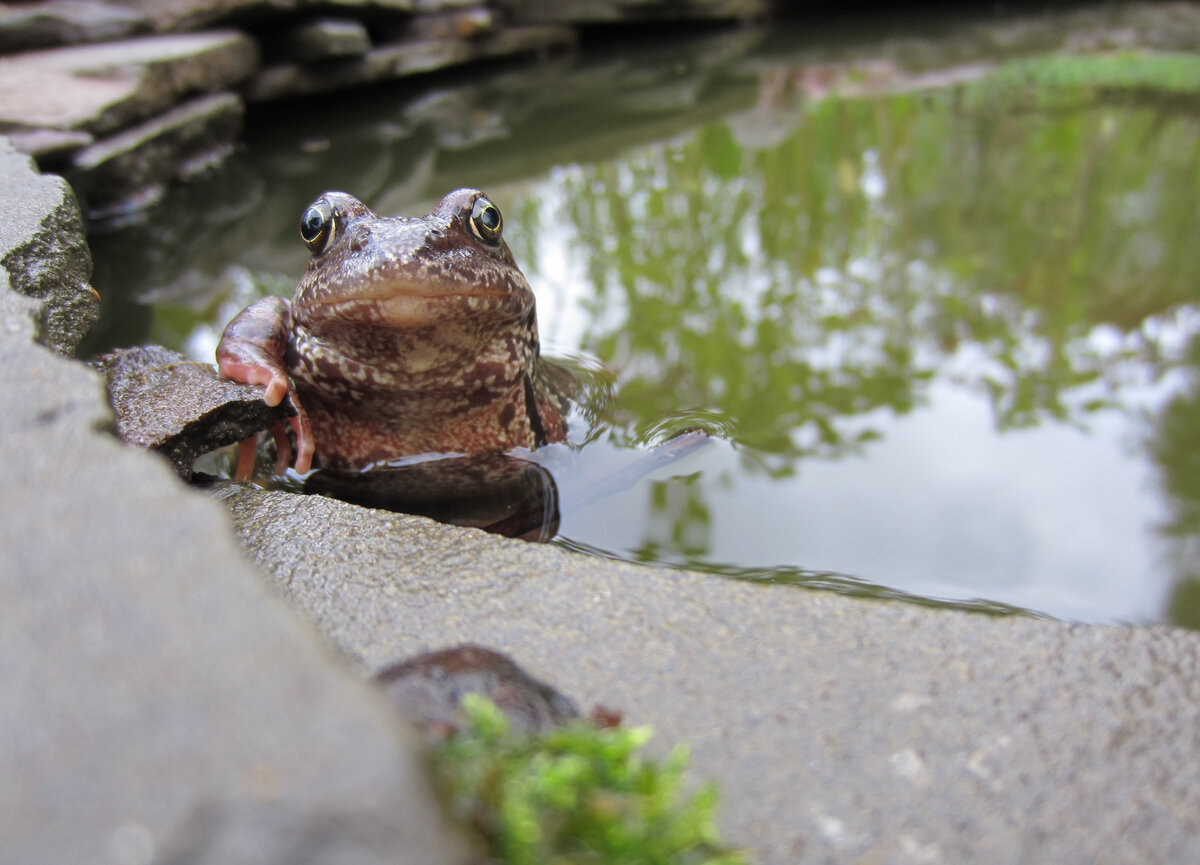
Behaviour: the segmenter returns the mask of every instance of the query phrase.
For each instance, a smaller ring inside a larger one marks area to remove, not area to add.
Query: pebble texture
[[[241,489],[226,498],[245,546],[286,597],[304,609],[337,646],[370,671],[420,650],[471,641],[500,650],[586,709],[596,703],[623,713],[628,723],[654,725],[660,751],[679,741],[691,746],[696,775],[718,779],[723,791],[721,819],[728,841],[749,848],[763,865],[838,862],[921,863],[1200,862],[1200,633],[1166,628],[1091,627],[1017,617],[1001,618],[729,581],[697,574],[619,564],[321,499]]]
[[[100,374],[35,344],[38,301],[11,292],[9,264],[0,273],[0,436],[12,455],[0,497],[0,675],[5,691],[0,710],[0,858],[7,863],[188,863],[466,863],[468,857],[458,834],[448,830],[429,789],[413,732],[381,697],[319,646],[311,629],[268,592],[234,545],[220,507],[179,483],[167,463],[122,444],[113,434]],[[8,213],[41,206],[40,226],[67,202],[45,197],[42,180],[29,167],[5,165],[2,203]],[[21,219],[0,222],[0,245],[14,251],[31,242]],[[80,245],[76,238],[58,238],[60,248]]]

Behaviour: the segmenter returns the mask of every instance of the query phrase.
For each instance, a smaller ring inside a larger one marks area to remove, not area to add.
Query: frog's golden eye
[[[501,214],[498,208],[486,198],[480,197],[474,203],[470,217],[469,224],[472,231],[480,240],[489,245],[495,245],[500,242],[503,224]]]
[[[331,244],[337,233],[337,215],[333,207],[326,199],[322,198],[312,204],[303,214],[300,223],[300,234],[307,248],[315,255],[319,255]]]

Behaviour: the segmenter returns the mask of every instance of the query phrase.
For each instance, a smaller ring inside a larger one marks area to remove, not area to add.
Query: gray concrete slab
[[[446,823],[431,791],[414,733],[374,690],[320,645],[313,631],[267,590],[235,545],[221,507],[182,483],[164,458],[128,447],[115,438],[101,375],[36,343],[41,301],[11,291],[7,263],[0,271],[0,435],[9,459],[0,496],[0,677],[0,859],[5,865],[95,863],[455,863],[468,861],[464,841]],[[45,185],[24,159],[4,161],[3,207],[8,214],[40,202],[45,212],[30,224],[41,225],[64,202],[41,196]],[[0,221],[0,249],[21,249],[25,220]],[[55,249],[83,243],[70,237],[56,240]]]
[[[470,641],[499,649],[587,709],[595,702],[624,713],[628,724],[653,724],[660,752],[679,742],[691,746],[696,777],[718,779],[724,792],[720,818],[729,842],[749,848],[761,863],[1179,863],[1200,861],[1200,636],[1180,629],[1081,626],[1025,617],[1000,617],[849,598],[790,587],[739,583],[706,575],[617,563],[318,498],[230,487],[224,493],[244,545],[285,597],[303,609],[337,647],[369,671],[421,650]]]

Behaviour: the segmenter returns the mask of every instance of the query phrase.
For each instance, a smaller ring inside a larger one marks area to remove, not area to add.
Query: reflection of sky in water
[[[1157,618],[1170,585],[1161,570],[1153,525],[1166,517],[1152,487],[1152,469],[1143,461],[1129,459],[1127,440],[1135,433],[1127,418],[1113,411],[1095,418],[1088,432],[1062,425],[996,434],[987,401],[949,383],[932,386],[927,405],[905,417],[886,421],[876,418],[884,439],[867,445],[862,455],[836,460],[807,459],[796,476],[777,480],[740,472],[736,450],[717,444],[660,473],[656,480],[701,471],[700,493],[712,511],[704,560],[747,567],[788,565],[844,573],[923,596],[997,600],[1069,618],[1097,621]],[[562,535],[605,549],[629,551],[655,538],[658,522],[650,507],[648,487],[642,486],[563,520]]]
[[[1065,394],[1073,405],[1117,395],[1123,409],[1107,409],[1088,416],[1086,425],[1046,422],[1032,428],[999,432],[988,396],[977,384],[987,375],[1005,374],[977,344],[966,342],[948,356],[928,357],[918,350],[919,366],[936,366],[935,380],[920,392],[917,409],[901,418],[881,409],[852,420],[852,428],[871,427],[883,436],[843,459],[804,459],[796,476],[777,479],[747,471],[737,449],[721,442],[653,475],[652,481],[701,473],[691,492],[708,508],[709,521],[685,528],[708,562],[746,567],[791,566],[846,574],[919,595],[958,599],[984,598],[1087,621],[1135,621],[1160,617],[1170,585],[1155,527],[1168,517],[1154,485],[1155,474],[1141,447],[1140,412],[1160,408],[1179,384],[1172,375],[1157,382],[1141,363],[1098,363],[1134,354],[1139,337],[1102,324],[1068,347],[1104,369],[1104,377]],[[555,172],[535,191],[541,205],[534,266],[525,269],[538,295],[542,337],[551,353],[578,353],[588,333],[611,332],[627,320],[628,309],[597,309],[572,222],[565,218],[564,169]],[[653,542],[671,561],[676,515],[654,511],[649,482],[578,512],[564,514],[563,537],[627,555]],[[817,296],[832,307],[847,300],[841,286],[878,281],[889,265],[866,257],[852,259],[844,272],[824,267],[816,273]],[[1140,335],[1175,356],[1200,329],[1200,313],[1184,308],[1144,321]],[[881,334],[863,328],[814,343],[808,360],[828,369],[853,356],[876,352]],[[730,287],[745,303],[749,319],[765,314],[758,296],[768,281],[752,277]],[[901,265],[934,294],[942,278],[918,260]],[[882,192],[883,177],[868,170],[861,177],[870,198]],[[1032,359],[1047,348],[1030,341],[1017,349]],[[749,249],[758,243],[750,224],[743,238]],[[985,303],[1010,303],[1010,298],[983,298]]]

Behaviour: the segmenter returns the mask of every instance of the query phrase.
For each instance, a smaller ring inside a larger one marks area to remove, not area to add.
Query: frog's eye
[[[480,197],[474,203],[470,217],[469,224],[472,231],[480,240],[489,245],[495,245],[500,242],[503,224],[501,214],[498,208],[486,198]]]
[[[312,204],[303,214],[300,224],[300,234],[305,244],[314,255],[319,255],[331,244],[337,233],[337,220],[335,212],[332,206],[326,199],[322,198]]]

